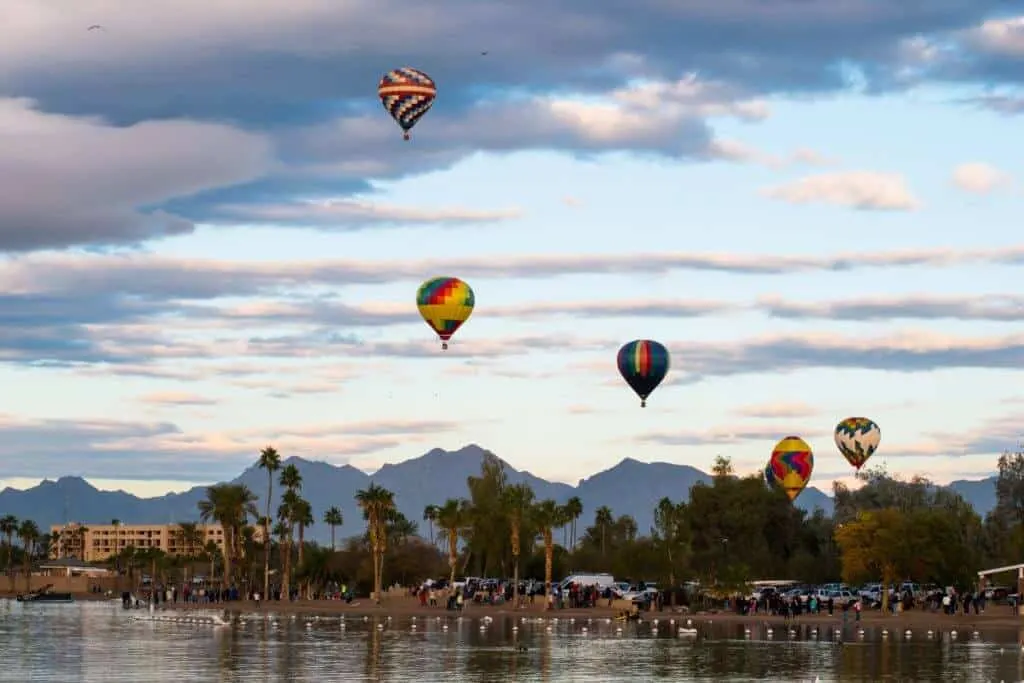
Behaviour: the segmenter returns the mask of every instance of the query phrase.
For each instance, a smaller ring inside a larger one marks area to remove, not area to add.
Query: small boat
[[[48,603],[52,603],[65,604],[74,602],[72,593],[52,592],[53,585],[50,584],[24,595],[20,594],[16,597],[17,602]]]

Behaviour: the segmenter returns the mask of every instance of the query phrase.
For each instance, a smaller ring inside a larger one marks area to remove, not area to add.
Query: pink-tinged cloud
[[[799,419],[811,417],[820,413],[819,409],[806,403],[798,401],[780,401],[774,402],[745,405],[737,409],[736,414],[741,417],[763,419],[777,419],[786,418]]]
[[[709,271],[756,275],[783,275],[828,271],[846,272],[863,269],[897,267],[930,267],[941,268],[969,265],[1016,265],[1024,263],[1024,245],[979,249],[920,249],[885,252],[852,252],[821,256],[773,256],[770,260],[759,254],[713,253],[671,253],[523,255],[517,256],[482,254],[473,258],[408,261],[367,261],[336,259],[265,263],[166,257],[138,253],[112,255],[36,254],[0,263],[0,287],[9,294],[25,296],[42,293],[71,292],[94,296],[99,293],[191,300],[258,295],[290,288],[420,282],[424,272],[457,272],[470,279],[547,278],[591,274],[623,275],[656,274],[678,271]],[[38,272],[48,272],[48,278],[39,279]]]
[[[766,454],[770,452],[773,445],[788,435],[797,435],[808,440],[821,439],[830,434],[830,430],[823,430],[820,425],[815,426],[804,421],[803,423],[783,422],[768,424],[761,422],[721,426],[700,430],[683,430],[668,432],[644,434],[636,437],[636,441],[668,446],[733,445],[752,442],[764,442]]]
[[[904,178],[898,174],[867,171],[847,171],[811,176],[765,189],[762,193],[767,197],[793,204],[828,204],[862,210],[908,211],[918,209],[921,204],[908,187]]]
[[[952,173],[952,182],[960,189],[970,193],[982,195],[991,193],[995,190],[1012,186],[1014,181],[1009,174],[989,164],[978,162],[970,162],[957,166]]]
[[[194,393],[173,391],[168,391],[164,392],[156,392],[143,395],[138,398],[141,403],[162,406],[211,406],[220,403],[218,399]]]

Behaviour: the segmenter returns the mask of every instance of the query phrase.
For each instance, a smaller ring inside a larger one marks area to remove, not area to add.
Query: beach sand
[[[412,617],[453,616],[457,614],[440,607],[422,607],[415,598],[404,596],[388,596],[378,605],[367,599],[356,600],[351,604],[333,600],[302,600],[290,602],[265,602],[258,606],[253,601],[207,604],[161,604],[160,608],[184,610],[224,609],[238,613],[271,612],[281,614],[306,614],[327,615]],[[947,615],[928,611],[912,610],[893,615],[874,611],[861,613],[861,624],[873,626],[897,625],[902,628],[921,628],[944,629],[971,626],[1024,628],[1024,617],[1016,616],[1009,606],[996,606],[979,615]],[[495,606],[469,604],[460,615],[469,618],[490,617],[593,618],[614,617],[622,611],[622,605],[607,606],[607,602],[595,608],[547,610],[539,599],[535,604],[517,610],[508,605]],[[747,616],[730,613],[672,611],[667,605],[664,611],[641,612],[645,620],[689,619],[719,623],[787,624],[783,617],[762,614]],[[842,612],[833,614],[802,615],[790,621],[794,623],[833,626],[843,624]],[[852,611],[847,614],[847,623],[853,626],[856,617]]]

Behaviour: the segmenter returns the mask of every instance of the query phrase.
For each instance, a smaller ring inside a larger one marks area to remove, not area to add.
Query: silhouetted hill
[[[323,541],[329,540],[329,529],[320,521],[326,508],[337,505],[342,511],[346,522],[339,532],[340,538],[362,532],[362,519],[353,499],[356,492],[374,482],[393,491],[400,510],[420,525],[423,536],[428,532],[422,518],[426,505],[443,503],[445,499],[467,496],[466,477],[478,474],[485,449],[473,444],[453,452],[435,449],[419,457],[396,464],[385,465],[371,476],[349,465],[339,466],[292,457],[284,462],[297,465],[303,477],[303,496],[312,504],[317,522],[309,531],[308,538]],[[0,492],[0,513],[34,520],[43,528],[66,521],[80,521],[85,524],[108,524],[113,518],[128,523],[163,523],[197,520],[197,504],[205,495],[206,486],[153,498],[140,498],[124,492],[100,491],[79,477],[63,477],[23,491],[7,488]],[[636,518],[641,533],[648,533],[653,522],[653,507],[663,496],[675,500],[687,500],[692,484],[711,481],[709,475],[691,466],[666,463],[644,463],[628,457],[611,468],[579,481],[577,486],[548,481],[505,464],[510,483],[529,482],[539,499],[550,498],[563,503],[575,494],[584,504],[583,524],[589,523],[597,507],[607,505],[616,515],[629,514]],[[957,481],[949,485],[984,515],[994,506],[994,478],[977,481]],[[258,508],[263,512],[267,486],[267,474],[253,465],[231,481],[245,484],[259,497]],[[816,488],[807,488],[795,504],[809,511],[819,507],[830,515],[833,509],[832,498]],[[275,480],[274,496],[277,500],[280,489]]]
[[[993,476],[982,480],[957,480],[950,483],[947,487],[954,491],[971,504],[978,514],[984,517],[996,506],[996,484],[998,477]]]

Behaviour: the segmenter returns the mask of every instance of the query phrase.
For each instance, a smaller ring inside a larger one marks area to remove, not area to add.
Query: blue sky
[[[760,468],[777,439],[797,432],[815,447],[817,487],[851,475],[831,440],[834,423],[853,414],[874,418],[884,434],[876,461],[903,475],[926,474],[938,481],[986,476],[1022,436],[1024,336],[1019,276],[1024,250],[1015,222],[1024,203],[1024,142],[1021,137],[1024,19],[989,13],[999,3],[944,0],[894,17],[876,0],[760,3],[699,0],[682,9],[597,1],[585,12],[526,1],[513,18],[497,3],[450,1],[418,23],[417,48],[395,47],[409,1],[333,3],[299,0],[286,13],[274,2],[253,1],[243,15],[202,3],[153,1],[113,16],[93,1],[57,15],[14,1],[18,38],[0,50],[0,387],[0,484],[22,487],[70,473],[146,496],[236,475],[269,443],[284,453],[366,469],[473,442],[542,477],[573,482],[628,457],[709,467],[716,454],[730,455],[741,472]],[[414,308],[416,286],[435,274],[461,276],[476,290],[477,310],[444,354]],[[438,101],[405,143],[373,94],[381,72],[408,63],[438,81]],[[657,338],[672,351],[672,371],[644,410],[617,374],[613,358],[622,342]]]

